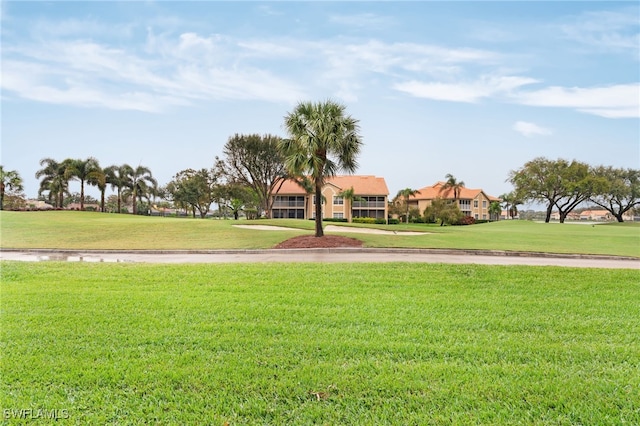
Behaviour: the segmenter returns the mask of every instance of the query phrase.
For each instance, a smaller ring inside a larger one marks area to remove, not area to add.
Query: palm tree
[[[514,192],[510,192],[501,195],[500,197],[505,204],[504,206],[507,212],[507,217],[510,217],[512,220],[518,213],[517,206],[523,203]]]
[[[71,177],[79,180],[81,185],[80,198],[80,210],[84,211],[84,186],[86,181],[94,181],[99,178],[101,171],[98,160],[92,157],[90,157],[85,160],[77,159],[70,161],[70,169]]]
[[[3,210],[4,202],[5,190],[7,189],[21,191],[23,190],[23,182],[17,171],[12,170],[8,171],[4,171],[3,165],[0,165],[0,210]]]
[[[502,209],[501,205],[498,201],[494,201],[490,203],[489,209],[490,217],[495,217],[499,222]]]
[[[334,176],[341,170],[352,174],[357,168],[357,159],[362,143],[357,120],[345,114],[346,107],[330,100],[317,103],[307,102],[299,103],[293,111],[285,116],[285,126],[291,138],[280,141],[279,146],[285,157],[285,165],[289,173],[294,176],[301,176],[308,175],[315,187],[316,202],[315,209],[315,237],[323,237],[322,220],[322,189],[328,177]]]
[[[71,177],[71,160],[67,159],[61,162],[49,158],[45,158],[40,161],[40,164],[43,168],[37,171],[35,175],[38,179],[42,178],[38,193],[39,197],[43,192],[48,191],[48,199],[54,203],[55,207],[62,208],[64,200],[64,194],[68,192],[68,184]]]
[[[152,196],[157,189],[157,181],[152,176],[150,169],[143,166],[139,166],[135,169],[129,170],[129,174],[127,175],[128,181],[126,186],[131,192],[133,204],[133,215],[137,214],[137,201],[142,202],[143,197],[149,199],[151,194]]]
[[[345,209],[347,213],[347,219],[350,223],[352,219],[352,207],[354,201],[366,202],[365,198],[355,195],[354,187],[350,187],[350,188],[342,191],[337,195],[342,198],[349,202],[345,205]]]
[[[445,177],[447,180],[442,186],[439,193],[445,192],[449,190],[453,190],[454,200],[455,203],[458,199],[461,191],[465,184],[463,181],[459,181],[451,174],[446,174]]]
[[[401,190],[397,193],[396,198],[398,198],[402,197],[404,200],[406,207],[406,223],[410,222],[409,221],[409,206],[408,202],[410,197],[418,193],[420,191],[409,188],[406,188]]]
[[[107,186],[107,177],[104,169],[99,168],[99,170],[95,173],[88,179],[88,183],[96,186],[99,190],[101,194],[100,203],[100,211],[105,213],[105,194]]]
[[[133,173],[133,168],[127,164],[124,164],[119,166],[113,165],[104,169],[106,183],[110,184],[111,188],[117,190],[117,213],[121,213],[122,197],[122,191],[127,187],[129,180],[128,176]]]

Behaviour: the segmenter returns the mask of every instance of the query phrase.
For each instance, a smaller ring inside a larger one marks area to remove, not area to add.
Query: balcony
[[[273,208],[293,208],[291,207],[304,208],[305,206],[305,202],[303,201],[298,201],[292,200],[290,201],[274,201],[273,206]]]

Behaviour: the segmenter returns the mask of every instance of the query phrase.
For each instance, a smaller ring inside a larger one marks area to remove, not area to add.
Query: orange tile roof
[[[384,178],[371,175],[341,175],[327,179],[327,184],[331,184],[341,190],[345,190],[353,187],[355,194],[363,196],[370,195],[388,195],[389,191]],[[281,189],[275,193],[282,195],[284,194],[305,195],[305,190],[292,180],[288,180],[283,183]]]
[[[441,189],[445,182],[440,181],[432,185],[419,189],[416,194],[411,196],[409,200],[427,200],[439,197],[446,199],[454,199],[453,189],[448,189],[442,192]],[[485,192],[481,189],[474,189],[463,187],[460,190],[458,197],[460,199],[474,199],[481,193]],[[500,201],[499,198],[484,194],[492,201]]]

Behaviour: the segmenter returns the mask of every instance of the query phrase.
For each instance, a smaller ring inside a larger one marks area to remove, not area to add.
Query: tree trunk
[[[550,221],[553,206],[553,202],[552,204],[551,202],[547,208],[546,213],[545,223],[549,223]]]
[[[134,191],[132,195],[132,202],[133,206],[132,207],[133,213],[131,214],[136,215],[137,213],[137,195],[135,191]]]
[[[564,223],[566,218],[568,214],[568,212],[560,212],[559,218],[559,222],[562,223]]]
[[[84,211],[84,182],[85,181],[81,180],[81,185],[80,204],[80,210],[83,211]]]
[[[619,213],[614,213],[614,215],[617,221],[620,223],[624,222],[623,217],[622,218],[623,213],[621,212]]]
[[[322,191],[321,193],[322,188],[319,182],[316,182],[316,189],[315,222],[315,236],[320,237],[324,236],[323,232],[322,223]]]
[[[121,212],[121,192],[120,187],[118,187],[117,194],[117,213],[120,214]]]

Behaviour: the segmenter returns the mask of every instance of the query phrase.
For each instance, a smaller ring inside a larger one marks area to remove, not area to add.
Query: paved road
[[[611,256],[557,255],[488,251],[470,251],[410,249],[345,249],[256,250],[173,251],[113,251],[29,250],[0,250],[0,260],[39,261],[53,260],[68,261],[101,262],[185,263],[210,263],[315,262],[338,263],[371,262],[375,263],[386,262],[414,262],[460,264],[517,265],[558,266],[590,268],[609,268],[640,269],[640,259],[623,258]]]

